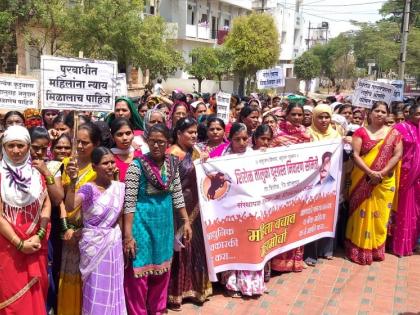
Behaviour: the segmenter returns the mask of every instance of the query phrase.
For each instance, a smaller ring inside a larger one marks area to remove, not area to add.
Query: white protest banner
[[[393,96],[391,102],[395,101],[400,102],[404,101],[403,100],[404,90],[404,80],[393,80],[380,78],[376,81],[392,85],[395,87],[394,95]]]
[[[283,87],[285,86],[285,82],[283,74],[283,68],[279,67],[269,69],[259,70],[256,75],[257,83],[257,88],[259,89],[263,89],[276,88]]]
[[[217,117],[221,119],[226,123],[230,122],[229,121],[230,111],[230,104],[231,94],[222,92],[218,92],[216,95],[217,111]]]
[[[0,108],[10,109],[17,110],[23,110],[27,108],[38,108],[38,99],[39,95],[38,80],[25,78],[4,76],[0,76]]]
[[[117,70],[117,61],[105,61],[75,58],[70,58],[47,56],[41,56],[41,83],[42,107],[46,109],[71,110],[96,111],[108,112],[113,111],[115,97]]]
[[[117,77],[116,86],[116,97],[127,96],[128,96],[128,92],[126,78],[126,74],[124,73],[118,73]]]
[[[381,101],[386,102],[389,106],[391,102],[394,95],[395,90],[395,86],[385,83],[376,81],[372,81],[363,79],[359,79],[356,85],[355,90],[353,94],[353,105],[360,107],[371,108],[376,101]]]
[[[341,181],[343,144],[339,139],[331,141],[292,145],[288,147],[269,149],[264,152],[256,151],[240,155],[235,154],[209,160],[205,163],[195,162],[203,231],[210,281],[216,281],[216,273],[228,270],[262,270],[267,261],[277,255],[323,237],[334,237]]]

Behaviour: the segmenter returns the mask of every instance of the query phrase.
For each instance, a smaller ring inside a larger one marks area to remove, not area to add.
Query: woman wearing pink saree
[[[404,122],[396,124],[393,128],[399,131],[402,136],[403,148],[403,152],[398,194],[398,204],[393,223],[391,248],[393,253],[398,256],[405,256],[412,255],[416,245],[417,239],[420,233],[420,139],[420,104],[411,106],[409,118]]]

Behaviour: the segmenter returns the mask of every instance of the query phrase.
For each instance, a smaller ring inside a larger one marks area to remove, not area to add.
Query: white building
[[[172,31],[171,39],[175,41],[175,48],[181,51],[187,64],[191,62],[189,54],[193,48],[200,47],[212,47],[223,43],[224,39],[232,25],[234,17],[247,14],[251,11],[251,1],[245,0],[163,0],[154,2],[159,5],[158,14],[165,19]],[[193,90],[193,83],[197,89],[197,81],[193,79],[184,71],[178,71],[173,77],[166,80],[164,85],[166,89],[171,89],[177,87],[189,90]],[[216,81],[204,80],[202,86],[202,90],[212,92],[216,91],[219,87]],[[223,82],[223,89],[227,91],[232,90],[233,82]]]
[[[255,10],[264,10],[272,15],[276,24],[280,38],[280,54],[278,64],[283,66],[286,78],[290,78],[293,77],[293,60],[301,55],[305,50],[304,39],[305,25],[303,16],[302,7],[303,0],[295,0],[294,5],[291,0],[287,2],[284,0],[274,0],[264,1],[264,8],[261,7],[263,1],[257,0],[252,3]]]

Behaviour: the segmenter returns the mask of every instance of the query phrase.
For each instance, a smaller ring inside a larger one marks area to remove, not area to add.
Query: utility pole
[[[311,22],[309,21],[308,33],[307,46],[307,50],[311,49],[310,48],[310,39],[311,41],[310,36],[311,26]]]
[[[411,0],[405,0],[404,12],[403,17],[402,37],[400,49],[399,68],[399,74],[398,75],[400,80],[404,80],[405,68],[406,57],[407,47],[409,28],[409,20],[411,4]]]

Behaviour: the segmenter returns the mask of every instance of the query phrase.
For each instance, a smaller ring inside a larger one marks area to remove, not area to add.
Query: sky
[[[382,18],[378,11],[386,1],[374,0],[303,0],[303,9],[306,28],[307,31],[309,22],[313,25],[319,24],[324,21],[329,23],[329,37],[335,37],[342,32],[357,29],[348,20],[355,20],[363,22],[374,22]],[[282,2],[286,2],[286,5],[294,3],[294,0],[283,0]]]

